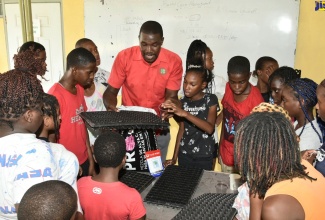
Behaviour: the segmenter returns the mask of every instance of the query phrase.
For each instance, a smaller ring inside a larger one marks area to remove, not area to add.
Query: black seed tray
[[[154,114],[149,112],[127,111],[113,112],[115,111],[99,111],[95,112],[83,112],[79,115],[88,123],[90,127],[95,128],[106,128],[108,127],[118,129],[166,129],[170,124],[167,122],[162,120],[161,118]]]
[[[130,187],[134,188],[140,193],[150,185],[155,178],[150,175],[145,174],[134,171],[121,171],[119,176],[119,180]]]
[[[237,213],[236,209],[232,208],[235,198],[238,194],[215,193],[206,193],[190,201],[188,205],[183,208],[173,219],[174,220],[202,219],[208,220],[209,219],[228,220],[232,220]]]
[[[179,208],[183,207],[187,204],[195,190],[200,180],[204,170],[197,168],[190,168],[179,166],[171,166],[167,166],[161,177],[157,181],[149,192],[144,200],[145,202],[157,204],[166,206],[174,208]]]

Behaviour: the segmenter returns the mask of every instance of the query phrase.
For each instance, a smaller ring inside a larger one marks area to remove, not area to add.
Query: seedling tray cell
[[[140,193],[150,185],[155,178],[148,174],[141,173],[134,171],[128,171],[122,170],[119,175],[119,180],[130,187],[134,188]]]
[[[162,205],[174,208],[179,208],[183,207],[188,203],[196,188],[200,180],[204,170],[197,168],[190,168],[179,166],[171,166],[167,166],[164,172],[147,195],[144,202],[153,203],[158,205]]]
[[[154,114],[149,112],[127,111],[113,112],[115,111],[97,111],[95,112],[84,112],[80,113],[80,117],[82,117],[89,125],[91,127],[95,129],[100,128],[128,129],[167,129],[170,124]]]
[[[190,201],[173,219],[174,220],[202,219],[208,220],[210,219],[216,220],[214,219],[223,220],[232,220],[236,213],[236,209],[232,208],[235,198],[238,194],[215,193],[206,193]]]

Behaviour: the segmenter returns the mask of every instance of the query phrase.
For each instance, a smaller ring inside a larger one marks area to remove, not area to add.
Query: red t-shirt
[[[118,54],[114,62],[110,76],[108,80],[108,84],[115,88],[119,88],[122,87],[122,104],[126,106],[140,106],[155,109],[158,114],[158,105],[165,101],[165,89],[174,90],[179,90],[181,85],[183,71],[182,66],[182,61],[178,55],[161,47],[160,53],[156,61],[150,65],[143,59],[139,46],[135,46],[130,48],[129,48],[122,51]]]
[[[83,177],[77,182],[78,190],[79,197],[81,206],[84,212],[85,219],[89,220],[94,219],[117,220],[134,219],[138,219],[144,216],[146,212],[142,199],[138,191],[133,188],[128,187],[128,186],[121,182],[105,183],[92,180],[91,177]]]
[[[83,164],[88,158],[87,146],[86,144],[87,134],[85,125],[83,120],[79,115],[79,113],[86,111],[87,107],[84,98],[84,91],[82,87],[78,85],[76,86],[77,90],[77,94],[75,95],[66,90],[63,86],[56,82],[50,89],[47,93],[54,95],[57,99],[59,103],[61,116],[60,134],[59,138],[58,143],[62,144],[65,148],[74,153],[78,157],[79,164]]]
[[[233,93],[228,82],[227,82],[224,96],[222,100],[223,110],[223,121],[222,125],[223,133],[223,138],[220,144],[220,155],[224,164],[228,166],[234,166],[234,141],[235,127],[241,119],[249,115],[252,109],[259,104],[264,101],[262,96],[259,90],[255,87],[250,84],[251,88],[250,94],[248,96],[245,100],[239,103],[234,100]]]

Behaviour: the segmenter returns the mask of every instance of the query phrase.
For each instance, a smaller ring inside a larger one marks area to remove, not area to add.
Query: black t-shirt
[[[214,134],[210,135],[198,128],[190,122],[184,119],[184,133],[180,143],[180,153],[187,154],[191,156],[197,158],[210,157],[213,155],[214,147],[215,143]],[[212,106],[217,105],[217,111],[220,111],[220,109],[217,96],[213,94],[206,93],[201,100],[192,101],[185,97],[181,98],[182,105],[184,110],[197,117],[204,120],[207,120],[209,109]]]

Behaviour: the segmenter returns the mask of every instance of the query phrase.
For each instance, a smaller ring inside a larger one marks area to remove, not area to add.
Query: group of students
[[[87,127],[79,115],[83,111],[120,110],[116,107],[118,91],[122,86],[122,105],[152,108],[158,112],[159,103],[169,111],[162,116],[165,120],[173,116],[179,125],[173,158],[165,161],[169,139],[169,134],[157,133],[158,146],[163,152],[162,157],[166,166],[176,164],[180,166],[197,167],[207,170],[213,170],[217,158],[223,172],[239,172],[246,181],[246,186],[235,203],[252,210],[245,215],[239,210],[237,218],[278,216],[269,210],[281,204],[278,200],[293,206],[288,208],[296,214],[311,219],[319,214],[305,202],[325,204],[317,194],[299,197],[293,192],[290,197],[276,199],[277,191],[271,189],[278,184],[290,180],[299,186],[313,187],[315,191],[323,192],[319,184],[324,182],[324,178],[318,171],[325,175],[323,141],[324,137],[323,122],[325,118],[325,81],[318,85],[310,79],[300,78],[301,73],[289,67],[280,67],[273,57],[260,57],[252,74],[258,78],[256,87],[249,82],[251,75],[249,59],[242,56],[234,56],[229,60],[227,69],[228,79],[220,108],[213,82],[214,59],[212,50],[202,40],[194,40],[189,47],[186,59],[186,68],[183,83],[184,96],[179,100],[177,94],[181,84],[183,71],[180,56],[161,47],[164,39],[161,25],[154,21],[147,21],[141,27],[139,35],[140,45],[121,51],[116,58],[111,73],[99,68],[100,58],[96,44],[91,39],[83,38],[76,42],[76,48],[68,54],[65,75],[45,94],[38,76],[44,78],[46,70],[46,52],[43,46],[35,42],[24,43],[14,58],[15,68],[0,75],[0,175],[1,179],[0,208],[0,218],[12,219],[29,219],[51,219],[115,219],[120,218],[145,219],[146,211],[139,193],[118,181],[118,173],[125,163],[126,148],[124,139],[119,133],[111,132],[101,134]],[[62,194],[53,194],[54,189],[69,191],[70,199],[64,202],[64,212],[58,212]],[[215,128],[221,123],[220,147]],[[314,119],[313,109],[315,105],[318,110],[319,120]],[[251,202],[250,208],[244,205],[243,200]],[[262,113],[255,108],[262,103]],[[310,164],[306,164],[301,158],[306,159]],[[95,163],[100,167],[96,171]]]

